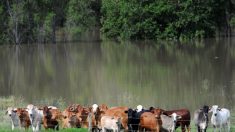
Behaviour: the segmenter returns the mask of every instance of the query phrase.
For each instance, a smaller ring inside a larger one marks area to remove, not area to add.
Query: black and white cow
[[[208,123],[209,119],[208,118],[209,106],[204,105],[203,107],[199,109],[194,112],[194,121],[196,126],[198,130],[198,132],[206,132],[207,126],[208,128]]]

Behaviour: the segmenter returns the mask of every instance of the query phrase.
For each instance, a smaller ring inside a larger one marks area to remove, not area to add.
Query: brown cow
[[[145,113],[141,114],[140,119],[140,131],[144,131],[145,130],[153,132],[160,132],[160,130],[162,123],[161,119],[160,118],[159,119],[160,115],[159,113],[157,116],[150,112],[143,112]]]
[[[106,116],[110,116],[119,117],[121,120],[122,127],[126,130],[124,131],[128,131],[128,125],[127,127],[128,118],[127,114],[124,112],[128,110],[128,107],[113,107],[111,108],[107,110],[106,110],[104,115]]]
[[[20,126],[26,129],[28,129],[31,124],[30,119],[28,113],[25,109],[26,108],[17,108],[17,112],[16,112],[19,118],[20,122]]]
[[[63,121],[62,127],[65,128],[72,128],[70,127],[80,128],[81,126],[81,114],[79,114],[83,109],[84,108],[80,105],[78,104],[75,104],[71,105],[64,110],[62,114],[63,118],[62,122]]]
[[[43,111],[43,125],[45,129],[51,128],[49,129],[59,130],[59,121],[61,114],[59,110],[59,108],[58,110],[55,106],[54,108],[50,107],[44,106]]]
[[[163,114],[169,116],[173,113],[175,113],[181,117],[181,118],[177,120],[176,124],[176,128],[178,128],[180,125],[181,127],[182,132],[185,132],[186,131],[185,127],[186,127],[188,132],[190,132],[190,119],[191,121],[190,115],[190,111],[187,109],[183,109],[173,110],[167,111],[162,109],[150,107],[151,112],[153,113],[158,110],[159,112],[159,110],[162,111]]]
[[[77,113],[77,117],[79,117],[81,123],[81,127],[84,128],[89,128],[90,125],[92,125],[92,127],[96,127],[95,118],[94,114],[92,114],[91,109],[91,107],[83,107],[80,112]],[[88,124],[91,123],[93,124]]]

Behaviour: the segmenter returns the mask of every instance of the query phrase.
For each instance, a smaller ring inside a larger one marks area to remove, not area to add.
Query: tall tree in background
[[[94,27],[97,22],[96,19],[95,13],[91,6],[93,0],[70,0],[68,4],[68,8],[66,16],[66,26],[68,33],[70,33],[72,37],[73,41],[74,39],[76,40],[79,35],[83,32],[90,28]]]
[[[14,42],[12,43],[18,44],[16,45],[20,44],[24,36],[23,36],[25,29],[24,31],[23,24],[24,12],[23,8],[25,3],[23,0],[13,0],[11,1],[7,0],[6,2],[7,10],[8,15],[9,13],[8,29],[8,33],[10,37],[10,40]]]

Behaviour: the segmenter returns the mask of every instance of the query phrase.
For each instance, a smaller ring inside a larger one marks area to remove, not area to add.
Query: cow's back
[[[230,111],[228,109],[222,108],[221,111],[218,112],[220,112],[222,124],[226,124],[229,119],[230,121]]]

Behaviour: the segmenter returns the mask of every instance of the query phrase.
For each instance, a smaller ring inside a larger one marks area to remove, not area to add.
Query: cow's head
[[[207,121],[208,119],[208,113],[210,109],[209,106],[205,105],[199,110],[201,110],[203,114],[206,119]]]
[[[11,116],[16,114],[17,110],[17,108],[8,107],[6,113],[7,115],[11,117]]]
[[[92,112],[95,113],[97,112],[98,106],[97,104],[93,104],[92,107]]]
[[[163,110],[159,108],[150,107],[150,109],[149,107],[150,112],[154,114],[156,118],[160,119],[160,115],[163,114],[164,110]]]
[[[99,105],[100,112],[101,111],[106,112],[108,110],[108,106],[106,104],[103,104]]]
[[[52,108],[50,108],[46,106],[44,106],[43,109],[43,114],[44,118],[49,119],[53,118],[52,117],[52,114],[50,110]]]
[[[143,106],[141,105],[139,105],[136,107],[137,111],[138,112],[139,112],[143,110]]]
[[[209,112],[212,112],[212,116],[217,116],[217,113],[222,109],[217,106],[219,105],[213,105],[210,110]]]
[[[174,123],[178,122],[177,121],[177,120],[183,118],[181,116],[176,114],[177,113],[173,113],[170,115],[168,116],[171,117]]]
[[[28,113],[31,123],[32,123],[33,120],[36,113],[37,107],[31,104],[29,104],[26,108],[26,110]]]
[[[21,120],[25,120],[27,118],[28,119],[29,118],[28,113],[25,108],[17,108],[17,114],[20,119]]]
[[[137,114],[137,111],[130,108],[124,112],[128,115],[128,121],[129,123],[134,119],[136,114]]]
[[[67,108],[62,112],[63,122],[63,127],[80,127],[80,119],[81,121],[80,116],[79,114],[81,110],[80,109],[80,105],[73,105],[71,106],[70,106]]]
[[[208,107],[210,106],[204,105],[200,110],[204,112],[204,113],[208,113],[210,108]]]

